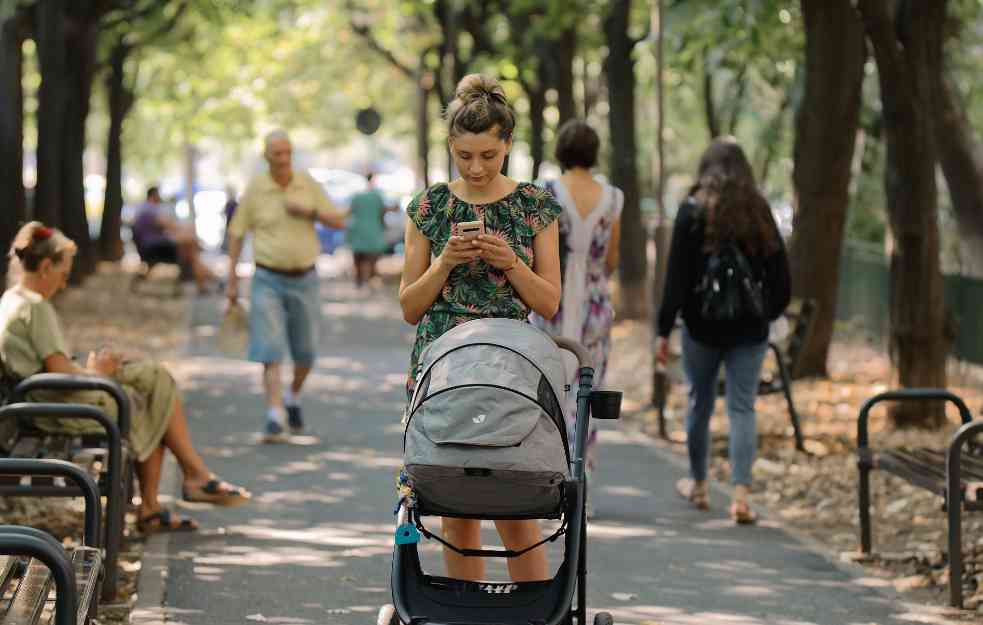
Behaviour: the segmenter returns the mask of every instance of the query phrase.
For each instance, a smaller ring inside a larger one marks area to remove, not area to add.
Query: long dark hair
[[[705,251],[716,251],[723,242],[737,242],[746,253],[754,256],[771,254],[779,249],[779,233],[768,202],[758,190],[750,163],[740,145],[732,138],[718,138],[713,141],[701,157],[696,181],[689,193],[703,209],[705,216]]]

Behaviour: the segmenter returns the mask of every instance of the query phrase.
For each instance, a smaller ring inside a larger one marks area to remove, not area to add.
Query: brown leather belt
[[[273,273],[289,277],[302,277],[304,276],[314,269],[314,265],[309,266],[301,269],[283,269],[275,268],[258,263],[256,263],[256,267],[260,268]]]

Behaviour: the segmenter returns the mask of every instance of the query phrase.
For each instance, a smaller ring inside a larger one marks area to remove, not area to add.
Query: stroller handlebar
[[[577,358],[580,368],[586,367],[592,368],[591,356],[585,347],[575,340],[559,336],[552,337],[559,348],[572,352]]]

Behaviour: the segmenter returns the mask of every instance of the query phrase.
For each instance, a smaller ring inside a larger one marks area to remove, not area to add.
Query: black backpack
[[[735,243],[729,242],[720,245],[718,250],[709,255],[706,267],[694,290],[699,303],[699,310],[701,317],[709,321],[766,320],[766,296],[763,281],[755,275],[750,263]]]

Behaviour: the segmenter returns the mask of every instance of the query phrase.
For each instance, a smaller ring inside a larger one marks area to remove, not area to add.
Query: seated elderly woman
[[[31,221],[18,231],[10,251],[11,261],[19,264],[22,270],[16,283],[5,291],[0,301],[0,358],[8,376],[18,380],[42,372],[106,376],[121,384],[130,399],[132,419],[129,441],[136,458],[140,493],[138,527],[143,532],[196,530],[198,526],[194,520],[180,517],[161,507],[158,492],[165,449],[172,450],[183,472],[183,496],[185,500],[237,506],[251,498],[245,489],[225,483],[212,474],[192,444],[179,391],[173,378],[163,366],[153,360],[128,360],[108,348],[90,354],[84,368],[73,362],[55,310],[49,299],[67,284],[77,246],[59,231]],[[115,403],[107,394],[97,391],[48,391],[32,393],[33,400],[81,403],[97,406],[115,419],[117,411]],[[98,425],[89,420],[60,418],[38,423],[44,429],[79,434],[102,431]]]

